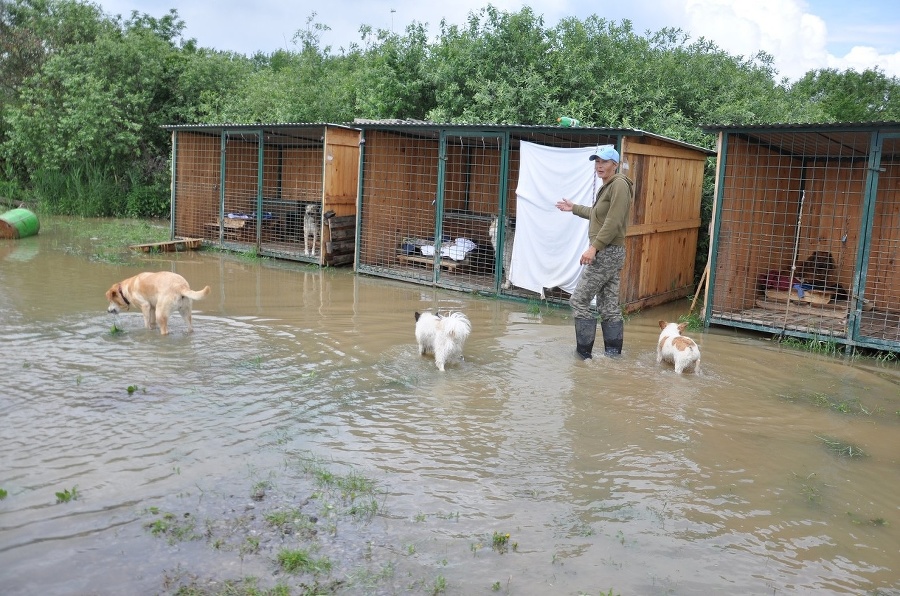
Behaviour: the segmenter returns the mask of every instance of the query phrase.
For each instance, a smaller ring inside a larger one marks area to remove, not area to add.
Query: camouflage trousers
[[[592,263],[584,267],[580,276],[575,290],[569,299],[574,318],[596,318],[591,306],[592,301],[596,296],[596,308],[599,313],[601,321],[623,321],[619,301],[620,276],[625,260],[625,250],[624,246],[611,245],[598,252]]]

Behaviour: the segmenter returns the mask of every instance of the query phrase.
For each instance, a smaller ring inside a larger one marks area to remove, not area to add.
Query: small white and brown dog
[[[687,327],[689,323],[669,323],[660,319],[658,323],[661,330],[657,347],[657,364],[664,361],[669,364],[673,364],[676,373],[691,372],[699,373],[700,351],[695,341],[681,334]]]
[[[461,312],[454,312],[445,316],[426,312],[422,313],[416,312],[415,317],[416,322],[415,333],[420,355],[434,353],[436,367],[443,372],[446,364],[462,358],[463,347],[471,331],[471,324],[467,317]]]
[[[192,319],[192,301],[204,299],[211,291],[208,285],[198,291],[191,290],[187,281],[180,275],[173,272],[161,271],[159,272],[143,272],[113,285],[105,294],[109,303],[107,311],[112,314],[117,314],[122,310],[129,310],[132,304],[141,310],[146,328],[151,330],[158,324],[161,335],[167,335],[169,318],[176,309],[180,313],[186,324],[189,332],[193,332]]]
[[[304,214],[304,225],[303,229],[304,243],[304,255],[308,256],[315,255],[320,232],[322,208],[320,204],[314,203],[310,203],[305,207]]]

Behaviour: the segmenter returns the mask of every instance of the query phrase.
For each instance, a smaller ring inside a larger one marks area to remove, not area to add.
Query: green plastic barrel
[[[22,208],[17,208],[6,212],[0,215],[0,238],[8,238],[12,239],[28,237],[37,234],[40,228],[39,220],[35,214],[29,210]]]

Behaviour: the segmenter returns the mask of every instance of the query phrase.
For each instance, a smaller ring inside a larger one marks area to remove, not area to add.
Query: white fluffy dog
[[[681,334],[689,323],[668,323],[660,319],[658,323],[662,330],[660,334],[657,349],[657,364],[664,362],[673,364],[676,373],[691,372],[699,373],[700,351],[695,341]]]
[[[415,333],[420,355],[433,352],[437,369],[445,371],[445,364],[451,361],[462,358],[463,346],[471,331],[471,324],[467,317],[461,312],[454,312],[446,316],[436,314],[415,312],[415,318],[416,322]]]

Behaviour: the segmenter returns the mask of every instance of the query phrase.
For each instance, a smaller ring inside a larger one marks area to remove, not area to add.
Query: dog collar
[[[121,284],[119,284],[118,289],[119,294],[122,298],[127,306],[131,305],[129,300],[127,298],[122,290]]]

